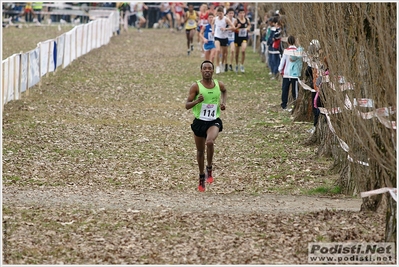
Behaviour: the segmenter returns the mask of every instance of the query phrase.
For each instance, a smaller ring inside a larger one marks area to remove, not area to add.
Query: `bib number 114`
[[[202,120],[208,121],[215,120],[216,118],[216,111],[217,105],[213,104],[202,104],[200,118]]]

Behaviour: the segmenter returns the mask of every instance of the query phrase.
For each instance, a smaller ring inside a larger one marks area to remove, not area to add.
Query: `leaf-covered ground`
[[[201,57],[197,47],[191,56],[187,57],[185,35],[164,30],[146,30],[141,34],[130,28],[129,33],[113,37],[110,43],[76,60],[69,66],[43,78],[42,85],[30,89],[29,95],[5,105],[3,112],[3,246],[4,264],[122,264],[126,263],[177,264],[244,264],[307,263],[307,242],[383,241],[385,220],[379,214],[359,212],[361,199],[341,196],[333,185],[337,176],[329,171],[331,160],[315,157],[314,148],[301,145],[310,135],[306,132],[312,124],[293,122],[289,114],[280,110],[280,83],[269,79],[268,72],[258,55],[248,48],[245,74],[230,72],[214,76],[225,83],[228,91],[227,109],[222,114],[224,129],[216,141],[214,164],[215,181],[204,194],[196,191],[198,175],[194,142],[190,126],[193,116],[184,106],[190,85],[200,77]],[[3,34],[3,49],[11,56],[16,34],[23,34],[23,29],[4,29]],[[18,50],[29,51],[37,42]]]

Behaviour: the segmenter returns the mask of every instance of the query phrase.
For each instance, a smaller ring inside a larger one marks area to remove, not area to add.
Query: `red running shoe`
[[[210,184],[213,183],[214,179],[212,175],[212,167],[209,168],[207,165],[205,174],[206,180],[206,182]]]
[[[198,189],[200,192],[204,192],[205,190],[205,175],[200,175]]]

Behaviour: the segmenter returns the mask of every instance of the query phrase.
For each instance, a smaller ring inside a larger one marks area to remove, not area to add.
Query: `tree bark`
[[[312,100],[312,95],[310,91],[306,90],[300,88],[298,91],[298,95],[296,101],[295,100],[296,105],[294,106],[293,113],[294,121],[307,122],[312,122],[313,120],[313,113],[312,109],[313,105]],[[290,96],[288,101],[292,100]]]

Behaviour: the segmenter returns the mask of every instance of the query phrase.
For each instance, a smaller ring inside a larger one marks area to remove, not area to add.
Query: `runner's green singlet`
[[[196,81],[199,87],[199,93],[194,100],[198,99],[199,94],[202,94],[204,98],[203,102],[199,103],[193,107],[193,113],[196,118],[205,121],[211,121],[217,119],[220,115],[220,97],[221,93],[218,81],[214,79],[214,84],[215,84],[214,88],[210,89],[204,87],[200,81]]]

